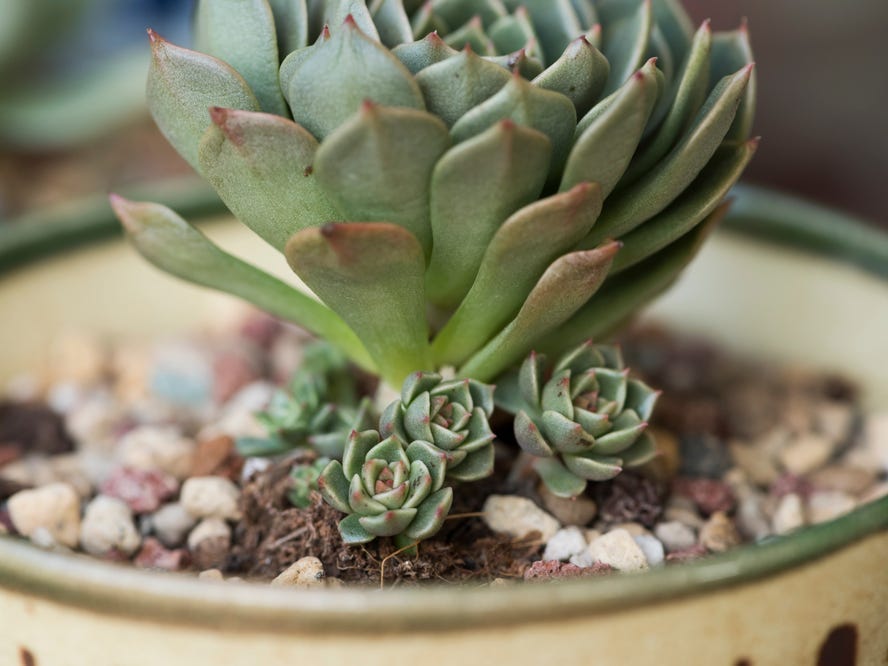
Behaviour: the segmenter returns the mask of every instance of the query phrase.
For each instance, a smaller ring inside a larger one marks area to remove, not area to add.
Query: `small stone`
[[[677,521],[696,529],[699,529],[705,522],[697,511],[696,506],[690,499],[679,496],[673,496],[670,499],[664,511],[663,518],[668,521]]]
[[[725,512],[729,511],[734,507],[735,499],[730,487],[725,483],[714,479],[700,478],[678,478],[673,485],[674,492],[689,498],[704,515],[710,515],[720,511]]]
[[[341,579],[336,577],[324,577],[324,587],[328,589],[338,589],[342,588],[346,586],[345,582]]]
[[[605,564],[617,570],[625,572],[644,570],[648,568],[648,561],[643,551],[633,538],[626,530],[619,529],[607,533],[590,543],[584,553],[571,559],[572,563],[582,566],[589,566],[597,562]]]
[[[733,521],[722,511],[716,511],[709,519],[700,530],[699,541],[709,552],[724,552],[740,544],[742,540]]]
[[[832,520],[841,516],[853,510],[857,503],[853,497],[845,493],[837,491],[821,491],[810,494],[807,503],[807,515],[810,523],[815,524]]]
[[[194,454],[191,472],[193,476],[222,476],[233,480],[238,479],[245,461],[236,451],[234,439],[223,435],[200,441]]]
[[[790,473],[801,476],[806,475],[825,465],[833,453],[835,446],[831,441],[822,435],[807,433],[798,437],[782,450],[779,457],[784,468]]]
[[[867,416],[863,429],[862,442],[861,446],[871,454],[874,459],[878,461],[883,471],[888,471],[888,412]]]
[[[665,552],[663,543],[653,536],[647,535],[635,535],[633,538],[644,554],[647,560],[649,566],[653,567],[662,564],[665,559]]]
[[[555,561],[534,561],[524,574],[524,580],[529,581],[533,580],[542,581],[563,578],[570,578],[604,574],[614,570],[606,564],[596,563],[586,567],[573,564]]]
[[[754,541],[758,541],[771,534],[771,525],[764,511],[763,498],[760,493],[752,493],[742,497],[738,505],[736,513],[736,520],[738,529],[744,538]]]
[[[113,452],[119,432],[127,425],[126,416],[118,402],[109,395],[102,393],[97,393],[67,413],[65,417],[65,424],[67,430],[77,443],[79,451],[89,451],[109,455]]]
[[[840,445],[846,443],[849,439],[855,423],[855,412],[853,407],[849,402],[835,401],[822,401],[815,410],[815,424],[817,430],[831,441]]]
[[[643,474],[667,485],[675,478],[681,465],[680,447],[678,438],[669,431],[658,428],[651,428],[650,432],[654,440],[657,455],[638,470]]]
[[[178,483],[175,478],[155,469],[151,470],[123,467],[115,470],[101,486],[101,493],[123,500],[135,513],[150,513],[156,511],[163,501],[174,496],[178,489]]]
[[[198,518],[207,518],[211,517],[232,520],[240,518],[239,502],[240,496],[240,489],[227,478],[208,476],[206,477],[193,477],[186,480],[181,489],[180,502],[189,513]]]
[[[55,455],[72,451],[75,443],[65,430],[63,418],[44,404],[34,403],[0,402],[0,445],[4,451],[0,466],[12,461],[22,455],[35,454]]]
[[[188,552],[183,549],[167,549],[156,539],[150,537],[145,540],[143,545],[133,562],[135,566],[142,568],[170,571],[179,571],[187,566],[189,559]]]
[[[588,544],[582,530],[575,526],[570,526],[560,530],[554,534],[552,538],[547,542],[542,559],[545,560],[555,560],[566,561],[585,550]]]
[[[44,528],[56,543],[75,548],[78,542],[80,529],[80,500],[74,488],[64,483],[54,483],[33,489],[20,491],[9,498],[7,506],[12,523],[19,534],[30,538],[37,528]]]
[[[150,379],[150,386],[153,394],[173,404],[199,407],[210,402],[212,396],[213,376],[210,353],[194,345],[179,342],[159,347],[155,350]]]
[[[590,529],[588,528],[583,530],[584,537],[587,544],[590,543],[600,537],[602,533],[601,531],[594,529]]]
[[[652,534],[649,530],[639,523],[633,522],[626,522],[622,523],[618,523],[610,527],[607,531],[612,531],[618,529],[624,529],[633,537],[642,535],[651,536]]]
[[[729,446],[730,453],[736,465],[746,473],[751,482],[760,486],[769,486],[779,475],[779,471],[774,459],[759,447],[734,440]]]
[[[188,537],[187,543],[193,561],[198,568],[203,569],[220,568],[224,566],[231,543],[231,530],[225,521],[219,518],[205,518],[191,532]]]
[[[69,382],[84,385],[91,385],[100,383],[104,377],[107,367],[107,356],[106,349],[93,337],[85,334],[74,332],[67,332],[55,338],[50,345],[48,364],[51,383]]]
[[[151,514],[151,526],[154,533],[164,546],[171,548],[181,545],[184,541],[189,531],[194,527],[196,520],[179,502],[164,504],[155,513]]]
[[[546,509],[564,525],[586,526],[595,518],[597,512],[597,505],[592,499],[582,495],[575,498],[565,498],[554,495],[544,484],[540,484],[538,491]]]
[[[806,478],[800,477],[790,473],[786,473],[781,475],[769,488],[769,493],[772,497],[781,498],[788,494],[796,494],[804,498],[808,496],[812,490],[812,486]]]
[[[185,437],[175,427],[139,426],[126,434],[119,442],[117,452],[118,458],[124,466],[144,470],[159,470],[181,481],[191,475],[196,445],[193,440]]]
[[[220,569],[215,568],[211,568],[201,571],[198,575],[198,579],[202,580],[223,581],[223,575]]]
[[[772,518],[772,528],[774,533],[781,535],[785,534],[805,525],[806,523],[802,498],[797,493],[790,493],[783,497],[777,507]]]
[[[99,495],[88,504],[84,514],[80,532],[80,543],[84,551],[98,557],[105,557],[114,551],[127,556],[132,555],[141,545],[141,537],[134,524],[132,514],[128,505],[120,499],[105,495]]]
[[[309,587],[321,586],[324,582],[325,574],[322,562],[318,558],[311,556],[307,556],[297,560],[270,582],[272,586],[286,586]]]
[[[267,470],[271,467],[272,463],[269,458],[255,457],[247,457],[244,461],[240,476],[241,484],[244,484],[250,480],[253,476],[261,473]]]
[[[876,480],[876,471],[848,465],[832,465],[817,471],[808,478],[814,489],[837,491],[856,496],[866,491]]]
[[[680,448],[681,464],[679,473],[685,476],[719,479],[733,464],[727,447],[723,441],[710,434],[684,435],[680,440]]]
[[[600,519],[606,523],[613,524],[625,522],[637,522],[647,526],[653,526],[659,518],[663,510],[661,491],[656,482],[631,472],[623,472],[611,481],[596,485],[596,498],[598,502]]]
[[[661,542],[668,553],[686,550],[697,544],[697,540],[695,532],[692,528],[685,524],[677,521],[664,521],[655,526],[654,533]]]
[[[559,522],[552,516],[541,509],[533,502],[526,498],[518,496],[490,495],[485,502],[483,510],[483,518],[488,527],[495,532],[507,534],[518,539],[526,538],[534,532],[539,533],[541,540],[547,543],[560,528]]]

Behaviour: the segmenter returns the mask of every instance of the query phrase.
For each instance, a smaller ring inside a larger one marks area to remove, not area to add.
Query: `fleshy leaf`
[[[587,485],[586,481],[568,470],[560,461],[554,458],[542,458],[534,461],[534,468],[550,492],[558,497],[571,498],[581,495],[585,490]]]
[[[352,514],[341,520],[338,526],[339,531],[343,539],[344,543],[353,545],[367,543],[374,540],[376,536],[365,529],[360,523],[361,517],[356,514]]]
[[[306,0],[268,0],[274,16],[277,30],[278,45],[280,54],[287,54],[297,49],[303,48],[308,45],[309,21]]]
[[[620,457],[625,468],[631,468],[640,466],[652,460],[657,454],[657,449],[654,438],[649,432],[645,432],[639,438],[631,447],[620,454]]]
[[[340,317],[319,302],[249,264],[222,251],[203,234],[169,209],[158,204],[132,202],[112,194],[111,200],[112,206],[136,248],[145,258],[159,268],[180,278],[243,298],[272,314],[298,324],[338,346],[357,363],[368,369],[375,367],[360,341]]]
[[[576,313],[589,299],[602,283],[619,248],[619,243],[611,242],[590,251],[575,252],[559,258],[548,268],[528,297],[515,319],[496,337],[466,363],[458,374],[473,377],[481,381],[489,381],[524,356],[538,339],[559,327]]]
[[[149,30],[152,52],[147,85],[148,108],[158,127],[170,143],[191,166],[199,171],[198,145],[211,120],[207,109],[214,106],[259,111],[259,103],[243,77],[227,64],[213,57],[173,45]]]
[[[349,497],[350,485],[343,471],[342,465],[339,461],[335,460],[330,462],[323,471],[318,479],[318,487],[319,491],[325,500],[336,509],[344,513],[349,513],[351,510],[349,502]]]
[[[457,55],[427,67],[416,75],[416,80],[423,94],[428,110],[442,119],[451,128],[464,114],[491,97],[507,84],[512,76],[505,69],[476,55],[471,49],[467,48]]]
[[[568,455],[563,458],[565,465],[569,471],[584,479],[595,481],[604,481],[609,480],[617,476],[622,470],[622,462],[619,458],[597,457],[588,457]]]
[[[604,105],[604,111],[593,109],[594,119],[585,126],[572,149],[567,162],[561,184],[561,191],[570,189],[578,183],[588,181],[599,183],[604,199],[608,196],[620,180],[640,141],[646,124],[656,101],[658,91],[656,81],[654,64],[650,62],[625,83]]]
[[[478,53],[485,55],[494,55],[496,52],[495,47],[485,32],[480,17],[474,17],[459,28],[446,34],[444,41],[450,46],[456,49],[461,50],[469,48]]]
[[[540,432],[539,428],[526,412],[522,410],[517,413],[514,420],[513,427],[516,440],[519,445],[525,452],[538,457],[550,457],[554,456],[554,452]]]
[[[372,516],[387,511],[387,507],[370,496],[363,485],[360,475],[355,475],[351,481],[349,491],[349,503],[350,511],[364,516],[368,515]]]
[[[487,27],[493,24],[500,18],[506,15],[506,11],[500,0],[432,0],[432,6],[435,12],[450,26],[459,26],[469,21],[476,16],[482,21],[483,26]]]
[[[433,247],[426,278],[428,299],[438,305],[452,307],[458,304],[471,287],[486,248],[496,231],[512,213],[535,200],[544,185],[550,154],[550,141],[537,131],[506,121],[496,125],[479,136],[451,148],[434,168],[431,190],[431,221],[433,236]],[[513,155],[522,155],[522,161],[515,160]]]
[[[577,116],[573,103],[562,94],[536,87],[516,72],[510,81],[497,94],[468,112],[453,126],[451,133],[456,143],[464,142],[484,132],[494,125],[506,119],[541,132],[550,139],[552,147],[551,173],[560,174],[572,145]]]
[[[624,247],[615,259],[611,275],[615,274],[636,264],[670,244],[686,233],[712,213],[739,177],[757,149],[758,140],[751,140],[740,145],[723,145],[716,153],[698,177],[694,184],[664,211],[622,238]]]
[[[287,98],[295,120],[319,140],[323,140],[360,108],[362,103],[368,99],[381,105],[425,109],[422,95],[410,72],[387,49],[362,32],[351,18],[331,32],[330,39],[321,39],[314,45],[291,54],[281,66],[281,86]]]
[[[396,386],[416,367],[427,367],[428,348],[423,287],[424,254],[419,241],[401,226],[384,223],[348,223],[305,229],[294,236],[287,245],[286,254],[291,267],[315,294],[342,317],[359,336],[385,379]]]
[[[447,470],[446,467],[447,456],[446,452],[441,451],[428,442],[422,441],[413,441],[407,448],[407,454],[411,461],[418,460],[424,463],[432,477],[432,490],[437,491],[442,487]]]
[[[606,89],[607,94],[617,89],[642,65],[645,57],[653,21],[650,0],[632,0],[628,2],[624,1],[619,5],[623,15],[604,22],[603,40],[604,46],[603,51],[611,66],[610,75]]]
[[[289,238],[301,229],[340,219],[340,214],[321,189],[312,170],[318,143],[306,130],[289,120],[275,115],[214,107],[210,111],[213,124],[206,132],[200,144],[198,157],[202,173],[237,218],[277,249],[283,251]]]
[[[399,509],[397,510],[391,510],[371,516],[360,516],[359,521],[360,525],[368,532],[378,537],[388,537],[400,534],[409,526],[417,514],[417,509]]]
[[[403,43],[412,42],[413,38],[411,24],[403,4],[403,0],[375,0],[370,7],[371,14],[379,35],[380,40],[386,47],[391,48]]]
[[[339,26],[350,20],[361,32],[372,40],[379,41],[379,35],[370,11],[367,6],[365,0],[324,0],[325,9],[324,14],[324,23],[330,26]]]
[[[597,239],[620,236],[636,228],[639,224],[660,212],[691,184],[715,152],[731,125],[752,71],[750,66],[722,80],[715,88],[686,135],[657,167],[636,183],[616,193],[609,199],[607,208],[583,246],[595,243]]]
[[[360,432],[352,431],[348,438],[345,449],[342,464],[345,478],[350,479],[362,473],[368,452],[379,443],[380,439],[379,435],[376,431],[370,430]]]
[[[470,353],[486,342],[516,314],[536,282],[552,261],[572,247],[590,231],[601,210],[602,200],[599,187],[595,184],[583,183],[566,192],[542,200],[521,209],[510,217],[496,232],[486,250],[476,277],[469,292],[454,315],[436,337],[433,343],[433,352],[438,362],[449,364],[463,363]],[[490,294],[497,294],[497,299],[491,299]]]
[[[392,52],[406,67],[414,75],[432,65],[458,55],[458,51],[449,46],[440,38],[436,32],[430,32],[427,36],[418,41],[402,44],[394,48]]]
[[[753,59],[747,26],[745,21],[738,30],[730,32],[716,33],[713,38],[711,58],[711,79],[715,81],[751,64]],[[757,91],[756,71],[752,71],[750,78],[733,123],[725,138],[743,141],[749,137],[754,119]]]
[[[470,452],[467,456],[460,464],[448,469],[448,478],[456,481],[469,482],[480,480],[489,476],[493,472],[495,453],[493,445],[487,445],[477,450]]]
[[[452,488],[447,487],[439,490],[427,498],[419,507],[414,518],[405,531],[406,536],[417,541],[431,537],[440,529],[450,510],[452,504],[453,494]]]
[[[560,58],[533,80],[533,84],[540,88],[561,93],[570,99],[574,105],[578,116],[585,114],[599,98],[605,86],[610,69],[607,59],[582,36],[570,43]]]
[[[344,213],[344,219],[371,222],[382,221],[400,225],[412,233],[421,243],[426,254],[431,250],[431,230],[429,216],[429,186],[434,167],[450,145],[450,138],[446,126],[431,114],[411,109],[382,107],[365,102],[360,112],[348,120],[324,141],[317,153],[314,174],[329,198]]]
[[[287,109],[279,86],[278,73],[279,62],[276,29],[273,16],[267,0],[199,0],[195,16],[195,41],[197,50],[220,59],[232,67],[243,76],[258,100],[263,111],[279,115],[287,115]]]
[[[570,42],[582,34],[584,30],[577,17],[570,0],[521,0],[520,4],[527,8],[537,32],[546,63],[555,62]]]

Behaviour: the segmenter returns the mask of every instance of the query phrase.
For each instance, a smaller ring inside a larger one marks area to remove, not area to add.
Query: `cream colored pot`
[[[20,540],[0,537],[0,664],[51,666],[165,666],[215,664],[227,666],[414,663],[654,665],[757,666],[888,664],[888,497],[827,524],[699,562],[638,574],[554,584],[475,589],[448,588],[378,591],[281,589],[255,584],[213,583],[178,575],[153,573],[39,550]],[[683,330],[709,334],[731,349],[851,374],[865,387],[868,409],[888,409],[888,281],[888,240],[834,216],[764,192],[742,194],[736,226],[784,236],[781,244],[727,231],[718,234],[680,284],[648,313]],[[122,338],[140,338],[191,328],[216,315],[226,299],[180,284],[148,267],[119,241],[93,242],[48,258],[60,233],[72,243],[102,234],[111,223],[98,214],[95,220],[49,224],[38,233],[0,235],[0,361],[0,380],[41,361],[48,340],[62,328],[81,328]],[[210,225],[221,243],[251,249],[256,245],[234,225]],[[822,256],[839,251],[848,261]]]

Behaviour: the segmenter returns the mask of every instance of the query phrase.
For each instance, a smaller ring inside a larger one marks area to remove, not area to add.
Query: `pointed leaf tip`
[[[148,27],[146,30],[149,40],[152,45],[158,42],[166,41],[156,32],[152,28]]]

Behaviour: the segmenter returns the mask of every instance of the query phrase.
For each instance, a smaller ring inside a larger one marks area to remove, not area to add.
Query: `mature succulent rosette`
[[[440,374],[425,372],[414,372],[403,383],[400,399],[389,404],[380,418],[379,430],[382,436],[395,435],[405,441],[427,441],[446,455],[448,478],[453,480],[474,481],[490,475],[493,470],[494,458],[493,441],[495,436],[490,428],[488,420],[494,410],[493,387],[471,379],[443,380]]]
[[[525,452],[535,457],[534,467],[550,491],[558,496],[575,497],[585,490],[588,481],[606,481],[618,475],[623,469],[643,465],[657,453],[652,437],[645,432],[658,394],[639,380],[630,378],[617,347],[597,346],[587,342],[562,357],[551,367],[543,356],[532,353],[523,363],[511,391],[502,396],[503,406],[515,412],[514,431],[517,442]]]
[[[339,523],[339,531],[347,544],[367,543],[378,537],[395,537],[398,544],[409,545],[433,536],[439,530],[449,511],[452,501],[452,489],[443,485],[446,473],[446,459],[430,443],[418,441],[407,444],[395,435],[381,441],[378,432],[370,431],[351,433],[342,462],[332,461],[324,470],[318,482],[319,490],[326,501],[338,510],[349,515]]]
[[[455,367],[459,376],[490,382],[535,348],[557,353],[587,338],[607,334],[673,281],[723,212],[721,201],[756,149],[749,137],[754,98],[747,32],[713,34],[706,22],[695,32],[677,0],[199,0],[196,51],[179,48],[152,33],[153,60],[148,81],[149,108],[162,132],[243,223],[281,252],[319,301],[221,250],[168,208],[112,199],[138,250],[163,269],[195,282],[234,293],[333,342],[359,364],[396,386],[417,368]]]

